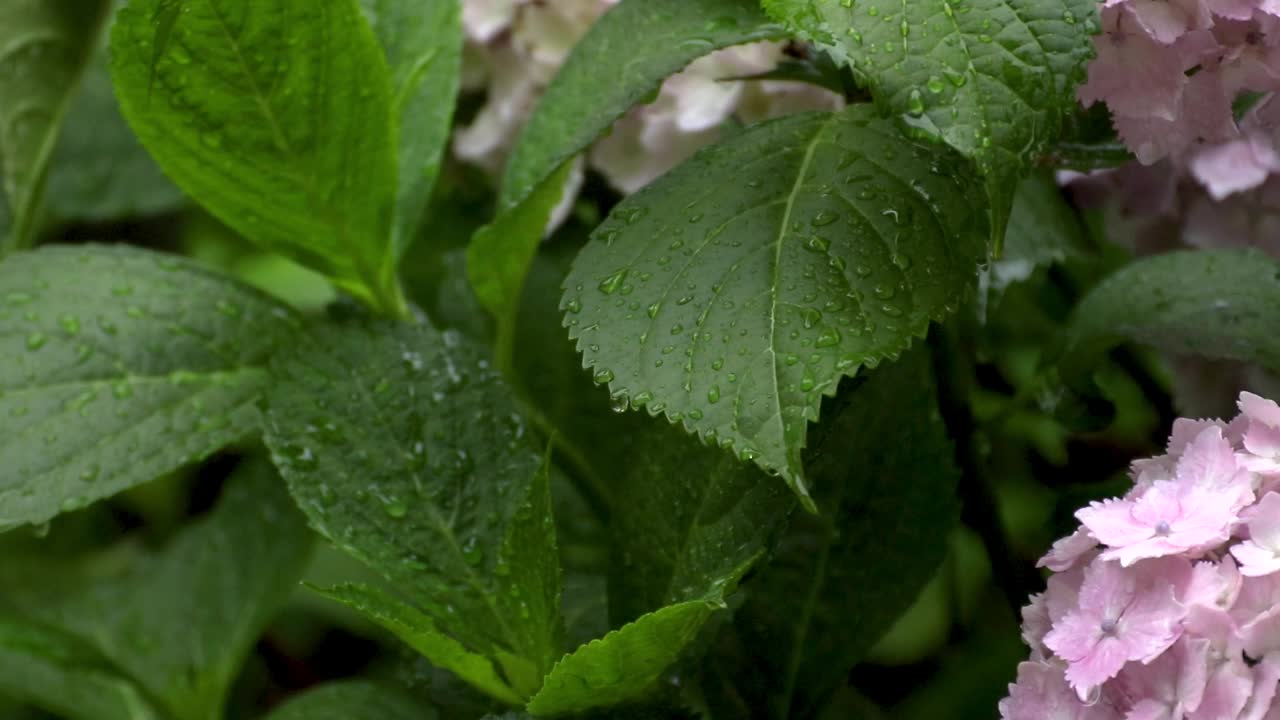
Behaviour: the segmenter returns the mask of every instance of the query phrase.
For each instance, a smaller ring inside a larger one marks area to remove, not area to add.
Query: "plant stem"
[[[929,344],[937,381],[940,412],[956,447],[956,460],[960,470],[960,492],[963,503],[962,520],[979,534],[990,559],[995,582],[1004,594],[1016,621],[1020,621],[1020,609],[1040,584],[1034,565],[1014,554],[999,512],[999,501],[978,449],[979,431],[967,400],[973,374],[968,357],[963,352],[953,330],[945,326],[935,326],[929,337]]]

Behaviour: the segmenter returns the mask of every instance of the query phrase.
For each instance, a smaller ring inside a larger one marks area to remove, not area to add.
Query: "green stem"
[[[928,340],[937,379],[940,412],[956,447],[956,460],[961,472],[960,490],[963,501],[962,519],[979,534],[990,558],[995,582],[1004,594],[1015,619],[1020,621],[1020,609],[1039,584],[1037,572],[1032,564],[1014,553],[999,511],[999,499],[977,447],[979,429],[967,401],[969,390],[974,381],[973,369],[953,331],[945,326],[935,326]]]

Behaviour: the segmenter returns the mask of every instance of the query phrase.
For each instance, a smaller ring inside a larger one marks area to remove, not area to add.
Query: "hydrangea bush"
[[[0,0],[0,720],[325,720],[524,720],[528,718],[1278,720],[1280,701],[1280,183],[1280,2],[1252,0]]]

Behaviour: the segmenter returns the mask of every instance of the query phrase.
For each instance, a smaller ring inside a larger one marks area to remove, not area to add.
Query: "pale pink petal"
[[[1280,606],[1268,610],[1254,617],[1240,626],[1240,634],[1245,652],[1251,657],[1261,657],[1269,653],[1280,651]]]
[[[1213,668],[1198,706],[1187,716],[1187,720],[1228,720],[1237,718],[1250,698],[1253,691],[1254,681],[1253,672],[1238,656],[1218,663]]]
[[[1031,595],[1029,604],[1021,608],[1022,626],[1021,638],[1030,647],[1033,659],[1042,659],[1049,654],[1043,644],[1043,639],[1050,629],[1052,625],[1044,593]]]
[[[1280,570],[1280,559],[1274,551],[1262,547],[1251,541],[1246,541],[1231,547],[1230,552],[1239,561],[1241,574],[1250,577],[1265,576]]]
[[[1128,33],[1116,31],[1103,34],[1093,39],[1098,57],[1088,66],[1088,81],[1078,91],[1079,100],[1087,107],[1098,101],[1105,101],[1115,114],[1133,117],[1149,117],[1172,121],[1177,117],[1183,89],[1187,83],[1180,53],[1175,48],[1160,44],[1143,33]]]
[[[1246,391],[1241,393],[1238,402],[1241,412],[1249,419],[1255,422],[1275,428],[1280,428],[1280,405],[1274,401]]]
[[[1150,37],[1162,44],[1171,44],[1191,30],[1204,30],[1212,26],[1212,17],[1199,0],[1128,0],[1124,6]]]
[[[1046,567],[1055,572],[1062,572],[1074,566],[1083,559],[1088,562],[1087,555],[1098,547],[1098,542],[1085,527],[1081,527],[1074,533],[1055,542],[1049,552],[1038,561],[1037,567]]]
[[[1152,526],[1137,521],[1133,516],[1134,502],[1123,500],[1109,499],[1100,502],[1096,501],[1076,512],[1076,517],[1100,543],[1112,547],[1123,547],[1149,539],[1153,533]]]
[[[1040,662],[1025,662],[1018,665],[1017,682],[1009,685],[1009,696],[1000,702],[998,708],[1002,720],[1119,720],[1120,716],[1102,702],[1091,706],[1079,700],[1066,684],[1062,668],[1055,664]]]
[[[1253,135],[1204,149],[1194,155],[1190,166],[1193,174],[1205,187],[1216,201],[1231,195],[1258,187],[1273,173],[1280,169],[1280,158],[1269,140],[1258,135]]]
[[[1267,713],[1272,707],[1277,688],[1277,684],[1280,680],[1280,653],[1271,653],[1262,658],[1260,662],[1253,668],[1253,693],[1237,720],[1262,720],[1266,718],[1270,720],[1273,716]],[[1280,709],[1280,704],[1276,704],[1276,709]]]

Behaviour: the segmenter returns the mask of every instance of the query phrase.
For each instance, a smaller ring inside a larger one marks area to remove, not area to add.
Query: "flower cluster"
[[[1255,186],[1273,169],[1277,159],[1269,141],[1237,125],[1232,105],[1243,92],[1265,93],[1280,89],[1280,3],[1275,0],[1104,0],[1101,8],[1103,32],[1095,41],[1098,56],[1090,65],[1088,82],[1078,92],[1085,105],[1104,100],[1112,113],[1118,133],[1146,165],[1165,157],[1195,152],[1194,167],[1216,196]],[[1251,166],[1248,172],[1233,171],[1241,161]],[[1211,147],[1217,143],[1228,143],[1224,148]]]
[[[1079,530],[1056,543],[1040,564],[1053,571],[1045,592],[1034,596],[1023,612],[1023,637],[1031,648],[1031,659],[1019,665],[1017,681],[999,707],[1004,720],[1278,720],[1280,702],[1273,703],[1280,680],[1280,405],[1245,392],[1239,398],[1240,415],[1230,422],[1182,419],[1176,422],[1165,455],[1133,463],[1134,488],[1124,497],[1094,503],[1078,512]]]
[[[748,123],[790,112],[814,109],[838,109],[843,102],[839,96],[808,84],[769,80],[729,81],[773,70],[784,56],[784,44],[763,42],[720,50],[700,59],[665,82],[654,101],[629,113],[589,152],[588,163],[622,193],[634,192],[688,157],[699,148],[719,138],[721,126],[731,118]],[[602,14],[619,0],[463,0],[463,21],[468,40],[464,66],[464,84],[473,90],[487,86],[487,101],[472,123],[456,132],[453,151],[459,158],[496,172],[502,165],[513,140],[538,99],[576,43]],[[573,183],[582,181],[580,171]]]

